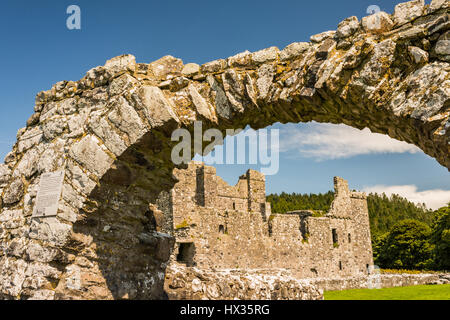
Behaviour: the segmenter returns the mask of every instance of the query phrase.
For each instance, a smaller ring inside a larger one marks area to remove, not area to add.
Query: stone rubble
[[[256,272],[237,270],[222,270],[208,271],[201,269],[187,267],[180,265],[171,265],[166,269],[165,288],[169,299],[178,300],[291,300],[323,300],[323,291],[312,285],[288,275],[284,275],[281,273],[267,274],[263,274]]]

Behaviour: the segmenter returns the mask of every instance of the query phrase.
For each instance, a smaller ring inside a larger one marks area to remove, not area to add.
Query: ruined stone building
[[[235,186],[230,186],[216,175],[216,169],[197,162],[191,162],[187,170],[176,170],[175,174],[179,181],[171,192],[173,221],[176,243],[172,261],[204,269],[288,269],[297,277],[303,278],[320,277],[344,277],[367,274],[367,267],[373,265],[371,241],[366,196],[362,193],[349,191],[347,181],[337,177],[334,180],[335,198],[328,213],[318,217],[313,216],[313,211],[296,211],[285,214],[272,213],[270,205],[266,200],[264,175],[254,170],[249,170],[239,180]]]

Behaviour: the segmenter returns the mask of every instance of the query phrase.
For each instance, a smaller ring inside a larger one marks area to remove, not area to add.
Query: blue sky
[[[4,157],[14,143],[17,130],[23,126],[33,111],[34,99],[37,92],[48,89],[59,80],[78,80],[91,68],[103,64],[109,58],[126,53],[134,54],[138,62],[150,62],[168,54],[181,58],[185,63],[192,62],[200,64],[219,58],[227,57],[246,50],[253,51],[272,46],[282,48],[292,42],[307,41],[311,35],[336,28],[337,24],[345,18],[355,15],[359,18],[365,16],[368,5],[377,5],[384,11],[391,12],[399,1],[381,0],[328,1],[324,0],[306,1],[291,1],[285,0],[271,1],[235,0],[219,1],[212,0],[198,1],[94,1],[2,0],[0,6],[0,34],[1,38],[0,63],[2,74],[0,81],[0,158]],[[345,177],[355,189],[381,188],[396,186],[410,186],[408,197],[424,196],[450,199],[450,193],[441,194],[437,190],[450,190],[450,177],[448,171],[431,158],[408,147],[394,146],[389,150],[377,148],[377,140],[369,147],[364,147],[365,143],[373,138],[345,129],[308,124],[292,126],[274,126],[280,129],[280,136],[305,135],[310,138],[315,137],[316,144],[289,148],[280,153],[280,172],[267,178],[267,192],[325,192],[332,188],[332,176],[339,175]],[[347,151],[338,158],[321,153],[321,148],[328,148],[316,137],[330,135],[337,129],[344,137],[353,136],[360,138],[348,140]],[[81,7],[82,21],[82,30],[67,30],[66,25],[66,9],[71,3]],[[218,166],[218,173],[231,183],[249,166]]]

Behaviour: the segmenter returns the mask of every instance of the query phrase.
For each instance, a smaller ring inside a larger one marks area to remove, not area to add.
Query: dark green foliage
[[[433,218],[432,210],[427,210],[424,205],[422,206],[417,205],[400,196],[394,195],[388,197],[384,194],[380,195],[376,194],[369,194],[367,201],[370,220],[371,232],[373,237],[384,234],[390,230],[397,223],[402,220],[408,219],[412,219],[426,223],[427,225],[431,225]]]
[[[384,194],[380,195],[376,194],[369,194],[367,199],[371,231],[373,236],[381,235],[389,231],[398,221],[406,219],[414,219],[430,225],[432,222],[433,216],[432,212],[423,206],[419,206],[397,195],[393,195],[392,197],[388,197]],[[334,193],[330,191],[326,194],[299,194],[295,193],[289,194],[285,193],[277,194],[272,194],[267,197],[267,201],[271,203],[272,207],[272,212],[277,213],[284,213],[295,210],[321,210],[327,213],[334,198]]]
[[[425,223],[410,219],[397,222],[386,236],[378,238],[378,241],[375,246],[377,252],[375,256],[375,263],[383,268],[417,269],[431,269],[433,266],[432,256],[434,247],[430,242],[431,228]]]
[[[388,197],[384,194],[369,194],[367,199],[372,238],[372,244],[375,264],[382,268],[401,269],[422,269],[450,270],[450,204],[434,212],[426,209],[425,205],[417,205],[398,195]],[[266,200],[271,203],[273,213],[284,213],[295,210],[314,210],[327,212],[334,198],[334,193],[330,192],[323,194],[289,194],[285,193],[269,195]]]
[[[380,267],[385,268],[380,262],[379,258],[383,251],[385,247],[386,240],[388,235],[388,233],[381,235],[372,235],[372,247],[373,251],[374,263]]]
[[[450,203],[445,207],[441,208],[435,212],[435,218],[432,226],[431,243],[435,244],[434,255],[434,259],[437,269],[444,270],[450,270]]]
[[[267,201],[271,203],[272,207],[272,212],[277,213],[285,213],[290,211],[299,210],[321,210],[326,212],[329,210],[331,203],[334,198],[334,194],[331,190],[330,192],[323,194],[299,194],[295,193],[289,194],[284,192],[279,195],[277,194],[272,194],[267,196]]]

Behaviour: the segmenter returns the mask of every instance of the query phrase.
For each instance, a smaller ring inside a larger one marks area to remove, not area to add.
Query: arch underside
[[[200,67],[192,64],[184,65],[181,60],[168,56],[149,64],[136,63],[134,57],[127,55],[111,59],[103,66],[92,69],[78,82],[60,82],[48,91],[38,94],[34,113],[18,134],[18,141],[0,169],[0,188],[2,192],[2,206],[0,216],[0,277],[0,298],[93,298],[100,299],[121,298],[140,299],[165,297],[163,290],[164,272],[173,244],[169,193],[176,181],[172,173],[175,166],[171,160],[171,151],[176,142],[171,141],[171,133],[178,128],[186,128],[193,132],[194,121],[203,121],[203,129],[216,128],[222,131],[250,126],[256,130],[277,123],[321,122],[346,124],[360,129],[365,128],[417,146],[444,166],[450,168],[449,56],[436,49],[440,41],[448,39],[448,7],[428,13],[391,31],[377,32],[360,26],[349,34],[329,32],[313,37],[311,43],[295,43],[280,51],[274,47],[254,53],[245,52],[227,59],[210,62]],[[42,172],[65,170],[65,178],[57,216],[50,218],[35,218],[31,216]]]

